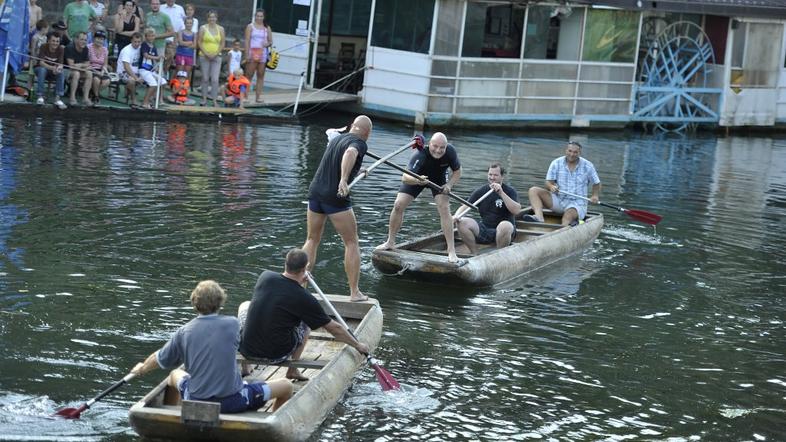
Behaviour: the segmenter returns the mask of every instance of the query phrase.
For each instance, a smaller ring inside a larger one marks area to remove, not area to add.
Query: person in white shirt
[[[144,82],[138,74],[138,69],[140,57],[140,49],[142,41],[142,34],[137,32],[132,35],[130,44],[126,46],[122,49],[118,58],[116,71],[121,80],[125,82],[126,93],[129,98],[131,107],[137,107],[136,84]]]

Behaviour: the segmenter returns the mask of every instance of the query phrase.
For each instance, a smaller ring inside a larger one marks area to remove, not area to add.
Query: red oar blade
[[[55,415],[68,419],[79,419],[82,412],[88,408],[85,403],[78,408],[65,408],[60,410],[55,413]]]
[[[641,210],[631,209],[625,209],[624,212],[629,216],[634,219],[644,223],[652,225],[656,225],[662,220],[662,216],[649,212]]]
[[[383,391],[400,390],[401,388],[399,384],[388,371],[376,363],[371,364],[375,371],[377,379],[381,386]]]

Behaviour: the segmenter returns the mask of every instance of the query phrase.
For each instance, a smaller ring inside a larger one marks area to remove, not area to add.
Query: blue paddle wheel
[[[680,21],[667,26],[654,38],[649,41],[649,46],[640,66],[639,81],[636,88],[633,121],[641,122],[647,127],[651,125],[660,130],[679,132],[695,129],[698,124],[717,124],[719,117],[717,110],[721,89],[709,87],[711,68],[715,63],[714,52],[708,37],[696,24],[686,21]]]

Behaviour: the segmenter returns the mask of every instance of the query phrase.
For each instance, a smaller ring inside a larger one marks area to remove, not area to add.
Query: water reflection
[[[784,217],[786,210],[785,140],[731,137],[658,138],[637,134],[499,134],[454,132],[447,134],[459,151],[465,171],[457,191],[464,194],[484,182],[487,163],[502,160],[511,171],[507,179],[523,196],[530,185],[541,183],[550,160],[562,154],[562,141],[578,138],[601,174],[606,202],[665,215],[657,231],[632,222],[626,215],[603,209],[607,225],[591,249],[534,273],[485,289],[430,285],[382,276],[369,262],[372,248],[383,241],[400,173],[380,167],[352,192],[361,235],[362,285],[379,299],[385,311],[385,332],[376,355],[407,389],[399,395],[382,394],[370,370],[359,371],[354,387],[312,439],[316,440],[661,439],[783,439],[784,355]],[[97,405],[76,424],[48,419],[52,410],[89,398],[118,378],[193,315],[186,299],[196,280],[215,277],[229,291],[228,312],[249,297],[257,274],[264,268],[280,269],[284,249],[302,244],[305,234],[305,194],[325,146],[324,128],[340,126],[343,121],[316,121],[300,125],[202,124],[0,119],[0,352],[0,412],[0,439],[131,439],[125,410],[164,374],[137,380]],[[341,241],[330,229],[324,238],[315,272],[326,292],[347,293]],[[412,204],[400,237],[409,238],[436,230],[438,222],[428,197]],[[411,137],[411,130],[377,123],[370,143],[374,153],[390,152]]]

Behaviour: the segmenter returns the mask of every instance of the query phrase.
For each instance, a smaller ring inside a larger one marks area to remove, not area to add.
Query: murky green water
[[[371,249],[385,238],[388,213],[397,187],[398,172],[380,169],[354,191],[363,255],[362,288],[379,299],[387,317],[378,357],[406,388],[404,393],[381,394],[370,369],[359,374],[353,389],[315,435],[314,440],[666,440],[786,440],[786,251],[786,139],[700,136],[688,139],[663,139],[637,134],[447,133],[457,147],[466,173],[456,190],[465,194],[485,180],[485,165],[499,159],[512,170],[507,180],[524,196],[528,186],[540,183],[550,160],[561,154],[560,143],[569,138],[581,141],[604,181],[603,200],[664,215],[657,233],[605,208],[606,227],[592,248],[579,257],[493,288],[474,290],[432,286],[382,277],[370,264]],[[202,124],[0,119],[0,440],[98,440],[134,438],[126,420],[126,409],[165,375],[162,371],[133,382],[72,422],[48,418],[53,410],[82,403],[121,376],[193,315],[186,298],[198,279],[217,278],[230,292],[229,313],[250,296],[256,274],[264,268],[280,269],[284,249],[302,244],[305,234],[305,193],[325,145],[324,128],[346,124],[341,117],[296,125]],[[320,251],[316,275],[326,292],[346,293],[341,242],[329,229]],[[426,197],[409,208],[401,240],[437,229],[436,210]],[[406,142],[412,129],[378,123],[370,141],[372,150],[382,154]]]

